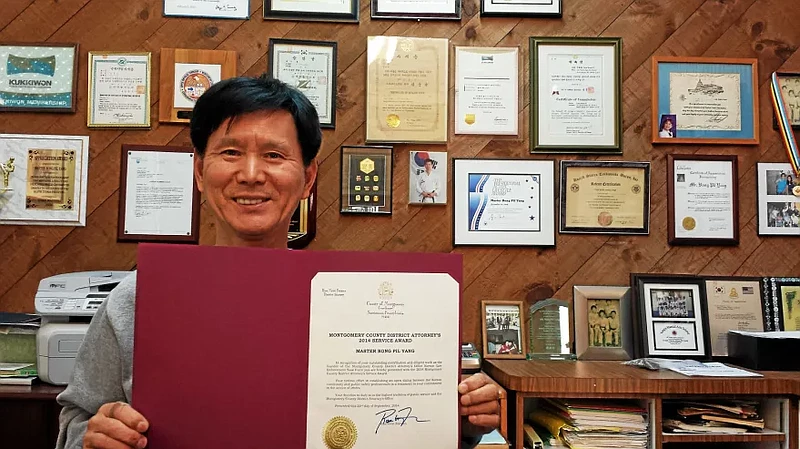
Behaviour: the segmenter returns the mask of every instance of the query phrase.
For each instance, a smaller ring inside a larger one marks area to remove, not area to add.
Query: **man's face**
[[[430,174],[432,170],[432,163],[430,162],[425,162],[424,166],[426,173]]]
[[[207,202],[217,217],[217,242],[224,244],[236,244],[266,242],[275,246],[280,244],[285,245],[290,219],[300,200],[308,197],[317,173],[317,160],[305,167],[294,121],[290,113],[283,110],[255,112],[224,121],[209,137],[205,157],[195,159],[195,176],[199,190],[205,194]]]

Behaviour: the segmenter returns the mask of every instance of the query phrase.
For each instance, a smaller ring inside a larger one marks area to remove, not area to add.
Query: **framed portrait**
[[[669,243],[673,245],[687,244],[706,245],[738,245],[739,241],[738,174],[738,160],[736,155],[702,155],[698,154],[678,155],[668,154],[667,159],[668,213],[668,231]]]
[[[573,286],[573,324],[576,356],[580,360],[629,360],[634,357],[633,338],[636,330],[632,327],[630,287],[614,286]]]
[[[777,72],[776,75],[779,89],[783,103],[786,109],[785,114],[791,129],[800,130],[800,73],[792,72]],[[779,130],[777,114],[773,118],[773,127]]]
[[[491,159],[453,159],[453,195],[454,245],[537,246],[555,246],[554,187],[554,160]]]
[[[800,277],[769,277],[762,280],[764,303],[770,305],[774,315],[766,317],[769,321],[767,330],[772,331],[800,331]]]
[[[337,42],[313,41],[285,39],[269,39],[269,45],[268,74],[296,88],[305,94],[317,110],[321,128],[335,128],[336,113],[337,47]]]
[[[163,13],[165,17],[191,17],[221,19],[248,19],[250,12],[250,0],[226,0],[225,2],[215,1],[210,2],[205,0],[163,0]]]
[[[89,52],[89,79],[87,121],[87,128],[149,128],[151,124],[151,105],[150,101],[151,77],[151,53]]]
[[[757,203],[758,236],[800,236],[800,182],[790,163],[769,163],[761,162],[756,164],[757,178]]]
[[[75,112],[77,95],[78,55],[79,44],[75,43],[0,43],[0,67],[4,68],[0,73],[0,112],[8,111],[47,112]]]
[[[561,160],[561,170],[560,233],[639,234],[649,234],[650,210],[650,162],[610,161]]]
[[[744,144],[755,145],[759,143],[758,91],[757,59],[711,58],[706,57],[654,56],[652,60],[652,142],[672,144]]]
[[[340,213],[381,214],[392,214],[392,190],[393,148],[389,146],[341,146],[341,180]]]
[[[461,20],[461,0],[430,0],[419,2],[403,0],[371,0],[371,19],[440,19]]]
[[[530,152],[535,153],[567,153],[622,154],[622,113],[621,38],[557,37],[530,37],[530,82],[532,95]]]
[[[481,304],[482,310],[482,327],[483,355],[484,359],[525,359],[527,351],[523,328],[523,301],[483,300]]]
[[[712,357],[728,357],[728,331],[733,330],[762,332],[766,330],[766,318],[770,312],[763,309],[767,303],[763,302],[761,279],[756,277],[736,277],[704,276],[708,312],[709,330]]]
[[[409,204],[420,205],[447,205],[447,152],[414,151],[409,151]]]
[[[518,17],[562,17],[562,0],[480,0],[480,12],[481,16]]]
[[[344,22],[359,23],[359,0],[305,0],[301,1],[293,0],[264,0],[263,9],[264,19],[282,20],[303,21]]]
[[[634,297],[634,306],[639,329],[635,336],[637,340],[637,357],[679,358],[684,359],[709,359],[711,354],[706,301],[705,284],[702,279],[688,276],[637,274],[631,275]]]

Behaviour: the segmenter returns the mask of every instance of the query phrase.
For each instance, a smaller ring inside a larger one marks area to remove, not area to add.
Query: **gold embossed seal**
[[[355,424],[351,419],[341,416],[337,416],[330,419],[325,425],[322,433],[324,443],[328,449],[350,449],[355,445],[358,434]]]
[[[598,224],[604,227],[610,226],[613,222],[613,217],[610,213],[603,211],[605,212],[601,212],[598,216]]]
[[[400,123],[400,117],[396,114],[390,114],[389,116],[388,114],[386,121],[387,121],[387,125],[392,128],[396,128],[399,127]]]
[[[692,217],[684,217],[682,221],[682,225],[684,229],[690,231],[695,229],[696,225],[696,220]]]
[[[800,197],[800,185],[797,185],[793,187],[792,192],[794,195]]]

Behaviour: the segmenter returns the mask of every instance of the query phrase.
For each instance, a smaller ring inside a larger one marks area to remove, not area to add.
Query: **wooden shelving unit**
[[[734,442],[783,442],[787,439],[785,433],[777,431],[767,431],[760,433],[730,434],[683,434],[663,433],[661,439],[662,443],[711,443]]]

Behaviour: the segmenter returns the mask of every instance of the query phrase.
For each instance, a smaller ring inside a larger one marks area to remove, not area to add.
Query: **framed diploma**
[[[800,331],[800,277],[770,277],[762,279],[764,303],[770,305],[764,309],[766,310],[772,309],[773,315],[766,314],[767,326],[767,331]]]
[[[728,330],[734,330],[763,332],[765,328],[765,315],[762,310],[761,279],[756,277],[752,278],[744,277],[704,277],[708,311],[709,331],[711,343],[711,355],[715,357],[728,357]]]
[[[359,23],[359,0],[264,0],[264,19],[310,21],[347,22]]]
[[[759,136],[757,59],[747,59],[659,56],[654,56],[652,60],[652,143],[683,144],[759,144]]]
[[[337,42],[332,42],[280,39],[270,39],[269,44],[268,74],[296,88],[305,94],[317,110],[321,128],[335,128],[336,111],[337,49]]]
[[[392,170],[393,166],[392,147],[388,146],[341,146],[341,180],[340,213],[382,214],[392,214]]]
[[[563,37],[553,38],[531,37],[530,83],[532,95],[531,134],[531,153],[601,153],[622,154],[621,69],[621,38],[579,38]]]
[[[455,47],[455,134],[518,135],[519,131],[519,47]]]
[[[366,142],[447,143],[448,100],[448,39],[419,38],[382,36],[369,36],[368,41],[368,55],[366,115]]]
[[[376,19],[444,19],[461,20],[461,0],[427,0],[423,1],[415,0],[371,0],[371,18]]]
[[[756,169],[757,173],[758,235],[763,236],[800,236],[800,180],[797,179],[790,163],[757,163]]]
[[[88,128],[149,128],[151,124],[151,105],[150,101],[151,73],[151,53],[89,52],[89,78],[87,124]]]
[[[75,112],[77,96],[78,43],[61,44],[1,43],[0,48],[0,67],[4,68],[0,73],[0,111],[57,112]]]
[[[687,244],[738,245],[739,239],[738,180],[737,155],[721,156],[690,154],[686,155],[669,155],[667,157],[668,195],[668,227],[669,243],[673,245]]]
[[[189,147],[132,145],[122,144],[122,152],[120,178],[120,195],[118,229],[118,241],[145,241],[199,243],[200,208],[200,193],[196,186],[194,178],[194,149]]]
[[[234,77],[236,73],[237,56],[235,51],[187,49],[163,48],[161,52],[160,73],[159,122],[189,123],[194,105],[198,98],[215,83],[223,79]]]
[[[786,108],[787,119],[791,128],[796,130],[800,129],[800,73],[778,72],[776,74],[782,98]],[[777,116],[773,121],[773,127],[778,130]]]
[[[447,152],[410,151],[409,172],[409,204],[420,205],[447,205]]]
[[[522,301],[485,300],[481,302],[482,314],[483,358],[488,359],[525,359],[527,352],[526,341],[524,337],[522,313],[524,306]]]
[[[0,134],[0,225],[50,225],[85,226],[88,176],[89,144],[89,136],[32,135]]]
[[[638,340],[639,358],[649,357],[691,359],[707,359],[711,356],[706,301],[705,283],[700,279],[688,276],[666,275],[632,274],[632,287],[635,295],[634,304],[640,328],[637,334]]]
[[[575,286],[573,288],[574,329],[576,354],[579,360],[629,360],[634,357],[633,337],[635,332],[632,325],[630,287],[614,286]]]
[[[554,189],[554,161],[509,159],[453,159],[454,245],[537,246],[555,246]]]
[[[636,234],[649,234],[650,185],[650,162],[561,160],[561,171],[560,232],[565,233]]]
[[[316,230],[317,203],[316,199],[317,183],[315,180],[308,198],[301,200],[291,219],[288,234],[288,247],[294,249],[301,249],[306,247],[315,238]]]
[[[222,19],[248,19],[250,14],[250,0],[216,0],[212,1],[204,0],[164,0],[163,6],[164,10],[164,16],[171,17],[196,17]]]
[[[520,17],[562,17],[562,0],[480,0],[480,12],[481,16],[497,16]]]

